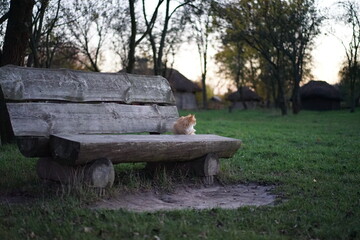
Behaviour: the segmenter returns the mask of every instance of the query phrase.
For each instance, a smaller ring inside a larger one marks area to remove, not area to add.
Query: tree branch
[[[148,21],[146,17],[145,4],[144,0],[143,1],[143,13],[146,25],[146,30],[140,38],[135,42],[135,46],[137,46],[145,37],[151,31],[152,31],[154,25],[157,18],[158,12],[159,7],[161,6],[164,0],[159,0],[159,1],[154,11],[151,19],[150,22]]]
[[[182,7],[183,6],[190,4],[190,3],[194,1],[192,0],[187,1],[183,2],[185,3],[179,4],[177,7],[176,6],[170,14],[168,18],[170,19],[172,16],[177,10],[178,9]]]
[[[0,24],[1,24],[6,21],[9,17],[9,11],[3,15],[0,19]]]

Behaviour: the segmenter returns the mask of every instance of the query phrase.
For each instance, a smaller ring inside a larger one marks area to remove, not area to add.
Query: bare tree
[[[60,12],[61,4],[61,0],[38,0],[35,5],[35,9],[33,13],[32,24],[32,33],[29,44],[30,48],[30,53],[27,60],[27,67],[43,67],[50,68],[54,57],[59,47],[64,45],[64,31],[61,31],[61,28],[64,23],[59,22],[64,19]]]
[[[100,68],[99,66],[102,54],[102,50],[105,44],[105,42],[110,31],[109,24],[111,24],[111,18],[113,15],[111,12],[112,8],[108,1],[100,1],[90,0],[88,1],[79,1],[69,2],[70,5],[64,6],[64,10],[67,22],[69,42],[72,42],[82,55],[79,57],[79,61],[89,70],[99,72]]]
[[[337,3],[343,8],[344,12],[340,18],[344,23],[350,27],[351,31],[351,36],[350,41],[347,45],[343,40],[341,42],[345,50],[347,63],[345,67],[347,71],[347,76],[346,80],[349,87],[350,102],[350,111],[355,113],[355,101],[356,97],[355,95],[356,85],[360,83],[360,75],[358,70],[359,68],[359,59],[358,59],[360,48],[360,14],[359,16],[360,7],[359,2],[350,0],[346,1],[341,1]]]
[[[206,80],[207,76],[208,52],[208,48],[210,40],[210,35],[212,31],[211,20],[212,15],[210,2],[200,2],[197,6],[192,8],[194,17],[191,23],[194,35],[193,35],[197,46],[200,59],[201,78],[202,88],[202,96],[203,108],[206,109],[208,108],[207,99]]]
[[[165,0],[159,0],[152,14],[150,21],[148,21],[146,17],[146,13],[144,15],[146,22],[146,28],[144,32],[140,34],[140,36],[137,40],[136,37],[139,34],[137,20],[136,22],[135,5],[135,0],[129,0],[129,8],[131,23],[131,34],[129,39],[129,43],[128,62],[126,69],[128,73],[132,73],[134,69],[135,63],[135,50],[136,48],[141,42],[152,30],[156,21],[158,14],[159,8]],[[143,8],[143,12],[146,12],[145,8],[146,8],[145,1],[143,0],[142,3]]]
[[[120,0],[116,1],[116,7],[114,12],[113,21],[111,25],[112,32],[113,34],[111,39],[112,45],[112,49],[117,56],[119,56],[122,69],[126,69],[127,65],[128,65],[129,43],[131,31],[131,21],[129,24],[129,18],[130,12],[129,5],[123,3],[126,1]]]
[[[4,38],[6,28],[6,24],[2,24],[5,22],[6,22],[9,16],[9,13],[10,1],[6,0],[0,0],[0,3],[2,7],[0,9],[0,57],[1,59],[1,54]]]
[[[32,23],[32,27],[33,27],[29,45],[31,50],[31,53],[28,58],[27,66],[31,66],[38,67],[40,66],[38,52],[38,48],[42,34],[42,31],[45,13],[49,3],[49,0],[40,0],[34,5],[37,9],[33,15]]]
[[[179,9],[193,2],[195,0],[185,0],[172,8],[170,7],[171,0],[165,0],[165,10],[163,18],[162,26],[159,34],[154,34],[153,29],[155,28],[151,28],[151,21],[148,20],[145,8],[143,10],[143,14],[145,21],[147,30],[149,28],[148,36],[153,54],[154,74],[157,75],[164,75],[164,55],[166,47],[166,38],[167,38],[170,26],[170,20]],[[158,41],[157,36],[159,36],[159,40]],[[143,5],[144,3],[145,0],[143,0]],[[159,2],[161,1],[163,0],[159,0]]]

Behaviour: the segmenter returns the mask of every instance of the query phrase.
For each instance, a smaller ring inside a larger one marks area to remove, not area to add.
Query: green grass
[[[235,210],[216,209],[201,211],[192,210],[168,212],[146,213],[135,213],[124,211],[90,210],[85,206],[96,198],[85,191],[79,194],[58,190],[41,183],[34,172],[36,159],[25,159],[18,152],[15,146],[0,146],[0,195],[24,195],[33,200],[28,204],[0,204],[0,239],[154,239],[158,238],[163,239],[360,239],[360,109],[351,115],[347,110],[327,112],[301,112],[298,116],[291,115],[283,117],[277,111],[237,111],[230,114],[226,111],[196,111],[197,123],[197,134],[208,133],[237,138],[243,141],[242,147],[233,158],[221,161],[221,173],[218,180],[226,184],[253,182],[276,186],[274,191],[279,197],[278,205],[263,207],[246,207]],[[142,169],[142,164],[116,165],[117,178],[114,189],[131,188],[149,188],[166,181],[161,177],[147,176]]]

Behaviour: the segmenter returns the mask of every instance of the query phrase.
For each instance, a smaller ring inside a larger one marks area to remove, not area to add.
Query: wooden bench
[[[41,178],[49,179],[68,183],[72,181],[83,181],[92,186],[102,188],[110,186],[114,183],[114,171],[113,164],[133,162],[184,162],[192,161],[196,167],[198,174],[204,176],[207,182],[211,183],[219,170],[219,163],[218,158],[231,158],[241,145],[240,140],[213,135],[158,135],[170,131],[173,124],[179,116],[174,97],[168,82],[165,78],[158,76],[150,76],[132,75],[120,73],[102,73],[86,72],[63,69],[45,69],[27,68],[8,65],[0,68],[0,83],[6,103],[7,110],[18,146],[22,154],[27,157],[38,157],[37,172]],[[144,135],[136,135],[132,133],[153,133]]]

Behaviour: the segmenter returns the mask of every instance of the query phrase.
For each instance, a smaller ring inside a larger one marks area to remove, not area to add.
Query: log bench
[[[175,103],[175,99],[169,84],[165,78],[158,76],[145,76],[120,73],[99,73],[78,71],[63,69],[46,69],[28,68],[8,65],[0,68],[0,85],[6,104],[2,109],[3,121],[7,117],[11,124],[20,152],[27,157],[38,157],[37,172],[41,178],[69,183],[73,181],[80,181],[94,187],[101,188],[110,187],[114,181],[114,171],[113,164],[133,162],[145,162],[154,164],[162,162],[183,162],[190,163],[198,174],[203,176],[207,183],[212,183],[213,177],[219,170],[219,158],[231,158],[239,148],[241,144],[241,140],[214,135],[159,135],[163,133],[170,132],[173,124],[179,116]]]

